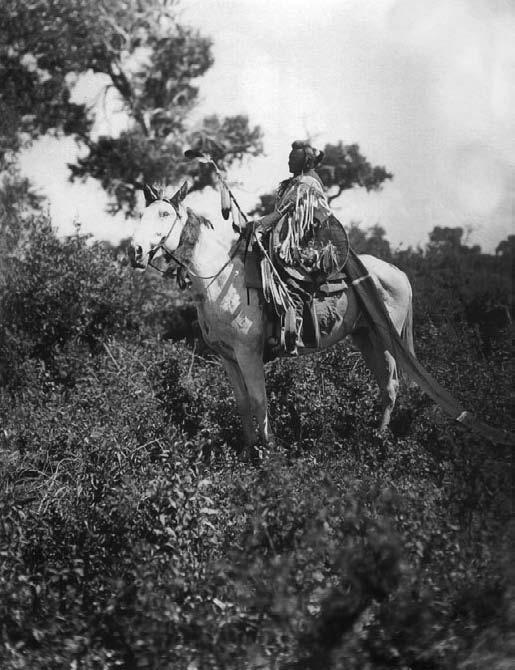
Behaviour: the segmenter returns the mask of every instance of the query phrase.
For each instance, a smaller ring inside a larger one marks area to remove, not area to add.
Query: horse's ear
[[[154,187],[148,184],[144,184],[143,189],[145,200],[145,205],[148,206],[153,202],[159,199],[159,195]]]
[[[188,193],[189,189],[189,185],[188,181],[185,181],[176,193],[169,199],[166,200],[177,210],[181,202],[184,200]]]

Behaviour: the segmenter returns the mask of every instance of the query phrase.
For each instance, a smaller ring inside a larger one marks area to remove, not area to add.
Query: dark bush
[[[396,669],[475,670],[508,667],[513,656],[513,571],[510,550],[514,537],[510,530],[512,454],[448,423],[417,390],[403,388],[390,435],[377,435],[377,387],[354,350],[346,343],[312,357],[274,362],[267,369],[271,413],[279,444],[255,463],[240,458],[239,425],[231,392],[219,363],[181,342],[164,341],[165,323],[178,298],[165,286],[138,281],[80,236],[58,241],[49,229],[33,230],[18,255],[9,261],[1,302],[7,316],[1,324],[4,365],[17,380],[0,388],[0,666],[6,670],[56,668],[290,669]],[[455,304],[421,257],[415,259],[442,312],[436,320],[429,311],[415,324],[418,357],[453,394],[491,424],[511,427],[509,337],[500,334],[486,359],[472,327],[442,306]]]
[[[0,353],[5,371],[15,375],[17,366],[28,357],[51,365],[57,353],[70,343],[82,343],[93,353],[97,352],[106,338],[113,334],[133,329],[137,326],[133,319],[136,310],[128,271],[115,262],[101,246],[91,245],[88,236],[78,233],[65,239],[58,238],[45,217],[39,215],[25,230],[5,265],[0,300]]]

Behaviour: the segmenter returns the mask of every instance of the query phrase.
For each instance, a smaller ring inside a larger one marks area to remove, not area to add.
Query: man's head
[[[289,155],[288,165],[289,171],[295,175],[305,172],[315,168],[320,163],[324,156],[324,153],[313,148],[309,143],[302,141],[294,141],[292,144],[292,149]]]

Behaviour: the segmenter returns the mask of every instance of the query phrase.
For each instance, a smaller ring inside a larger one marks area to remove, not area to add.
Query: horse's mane
[[[187,207],[186,209],[187,215],[187,220],[182,232],[180,246],[185,248],[187,250],[192,249],[198,240],[200,233],[201,226],[204,226],[213,230],[213,224],[206,218],[196,213],[191,208]]]

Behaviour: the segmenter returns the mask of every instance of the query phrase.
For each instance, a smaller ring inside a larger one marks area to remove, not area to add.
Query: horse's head
[[[130,261],[132,266],[142,270],[146,269],[150,261],[164,253],[172,253],[178,248],[184,228],[188,220],[188,216],[182,202],[188,191],[188,186],[186,182],[171,199],[160,196],[152,186],[147,185],[143,188],[146,206],[140,220],[136,225],[128,252]]]

